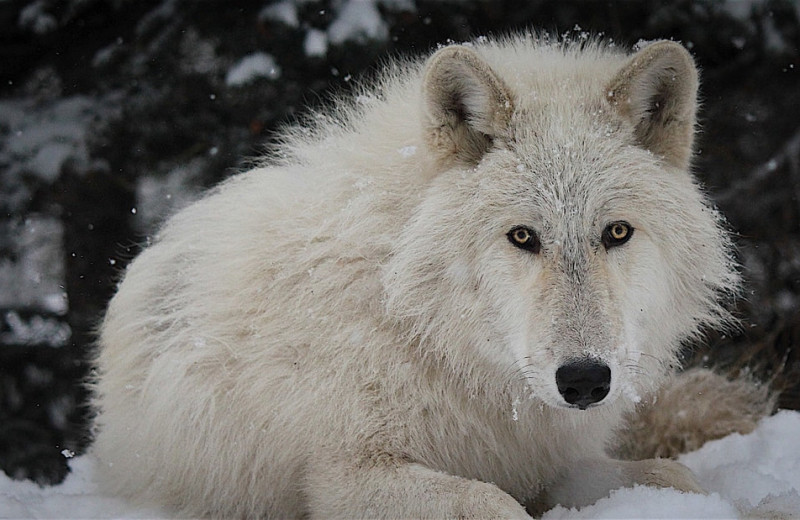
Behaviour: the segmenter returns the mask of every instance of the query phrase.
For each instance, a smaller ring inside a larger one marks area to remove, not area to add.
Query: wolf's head
[[[523,377],[535,396],[551,406],[581,408],[603,405],[623,396],[633,400],[657,386],[667,368],[674,364],[681,343],[705,326],[723,324],[728,317],[720,302],[722,295],[734,291],[739,281],[730,257],[730,241],[688,171],[692,153],[698,80],[692,57],[678,44],[666,41],[650,44],[629,57],[592,44],[579,48],[516,41],[475,47],[452,46],[441,49],[428,60],[422,82],[423,137],[438,169],[400,238],[385,275],[390,313],[407,321],[424,349],[472,373],[488,373],[474,367],[491,365],[502,377],[484,384],[508,384],[503,378]]]

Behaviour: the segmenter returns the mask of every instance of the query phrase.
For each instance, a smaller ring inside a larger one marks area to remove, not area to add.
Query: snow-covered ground
[[[684,518],[688,519],[739,518],[800,519],[800,412],[782,411],[763,420],[755,431],[747,435],[734,434],[720,440],[709,442],[697,451],[684,455],[679,459],[696,473],[700,482],[709,492],[708,496],[681,493],[672,489],[657,489],[642,487],[618,490],[607,498],[579,511],[557,507],[543,516],[545,520],[612,518]]]
[[[680,460],[696,472],[702,485],[710,492],[707,496],[682,493],[674,490],[640,487],[615,491],[611,496],[580,510],[557,507],[543,515],[545,520],[612,518],[761,518],[800,519],[800,412],[783,411],[763,420],[755,431],[748,435],[735,434],[707,444],[699,450],[683,456]],[[61,486],[41,488],[33,483],[14,481],[0,474],[0,518],[169,518],[169,513],[160,509],[138,507],[101,493],[94,479],[96,460],[87,455],[71,460],[72,473]]]

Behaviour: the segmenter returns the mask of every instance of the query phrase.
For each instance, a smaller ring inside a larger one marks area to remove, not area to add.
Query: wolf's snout
[[[593,359],[581,359],[576,361],[571,361],[558,368],[556,372],[556,382],[559,392],[567,403],[578,406],[581,410],[585,410],[589,405],[602,401],[609,393],[611,378],[610,368],[604,363]]]

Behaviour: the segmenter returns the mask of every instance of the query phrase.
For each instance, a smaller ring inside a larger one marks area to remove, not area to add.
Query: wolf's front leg
[[[591,504],[604,497],[608,496],[612,490],[639,484],[660,487],[671,487],[684,492],[706,493],[696,481],[693,473],[686,466],[670,459],[650,459],[639,461],[622,461],[610,459],[579,460],[557,480],[546,492],[546,503],[549,508],[559,504],[566,507],[580,507]]]
[[[344,519],[367,518],[448,518],[481,519],[485,518],[530,519],[524,509],[515,499],[492,484],[457,477],[438,472],[417,464],[382,459],[359,464],[316,464],[310,469],[305,490],[311,518],[339,518]]]

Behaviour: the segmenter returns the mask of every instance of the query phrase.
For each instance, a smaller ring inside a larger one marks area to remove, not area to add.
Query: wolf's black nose
[[[567,403],[575,405],[584,410],[590,405],[602,401],[609,393],[611,378],[611,370],[606,364],[590,358],[574,360],[567,363],[558,368],[556,372],[556,381],[559,392]]]

